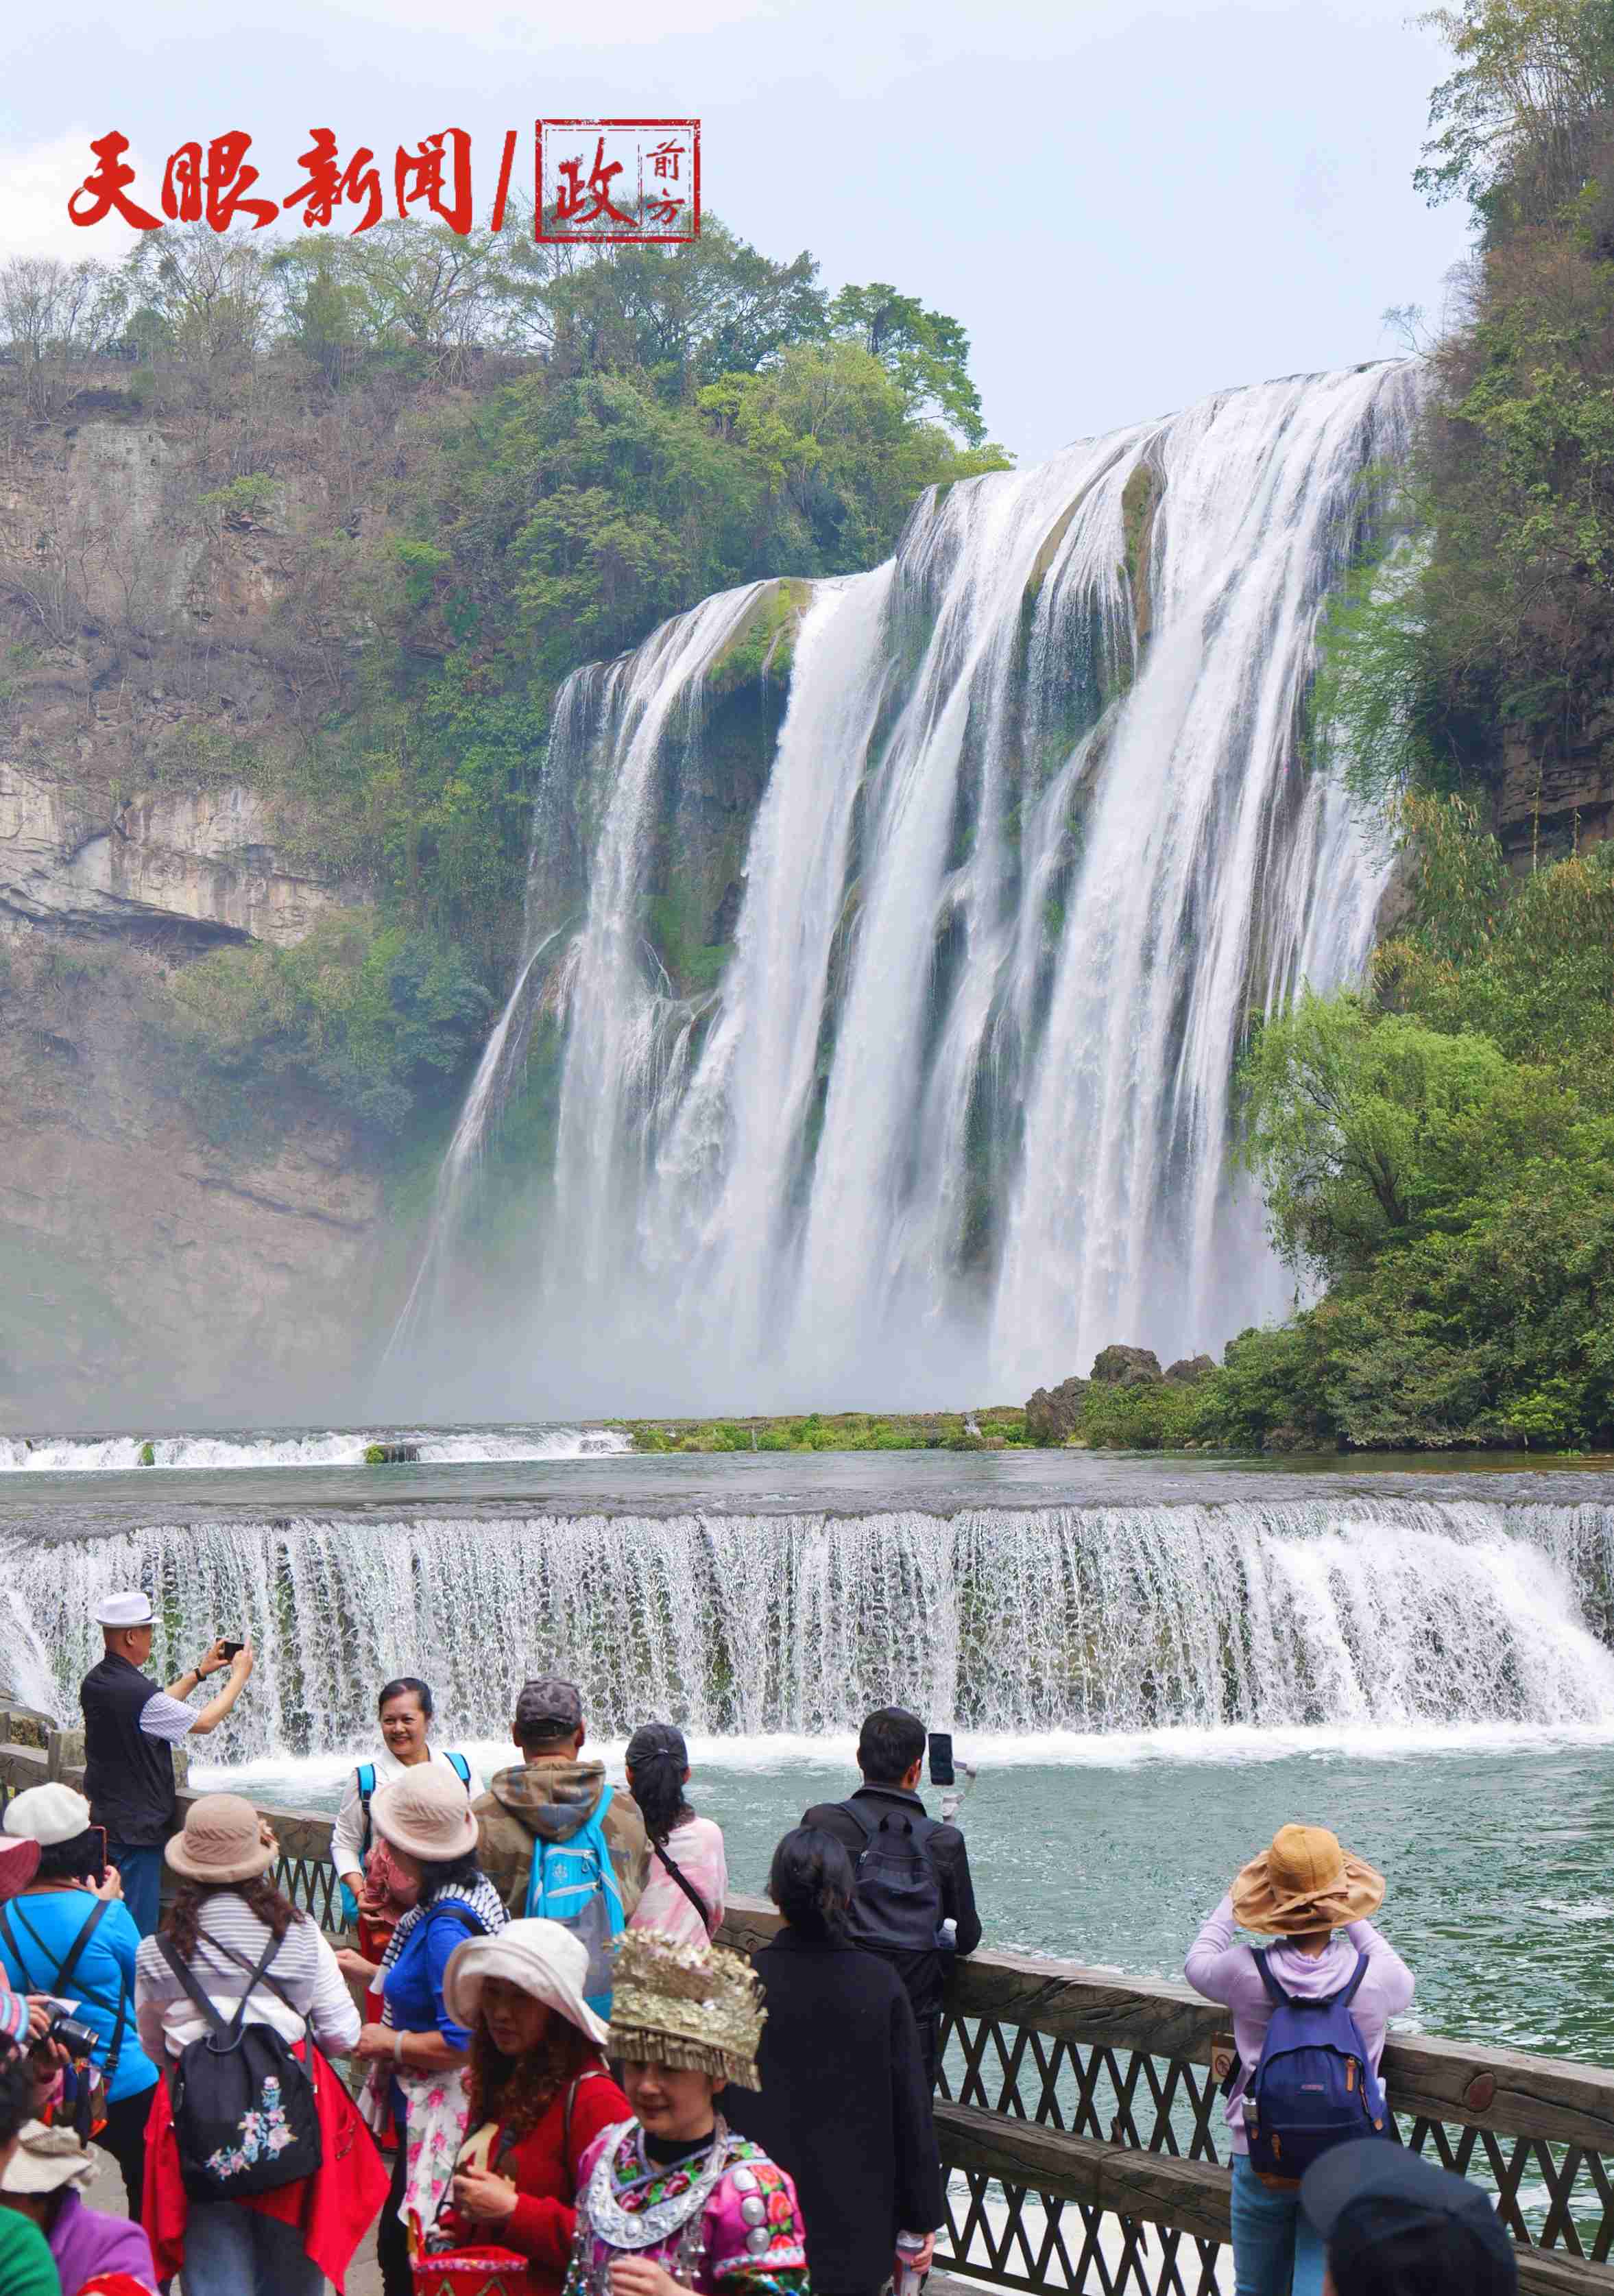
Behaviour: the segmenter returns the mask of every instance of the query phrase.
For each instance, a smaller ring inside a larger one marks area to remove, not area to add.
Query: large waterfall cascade
[[[1225,1505],[975,1508],[950,1516],[906,1509],[872,1514],[591,1516],[495,1521],[209,1520],[50,1542],[0,1538],[4,1658],[19,1695],[72,1716],[78,1681],[98,1653],[94,1601],[111,1584],[150,1588],[163,1624],[155,1664],[179,1666],[225,1623],[254,1628],[258,1671],[217,1745],[228,1760],[344,1751],[369,1742],[374,1686],[402,1672],[426,1676],[448,1735],[503,1739],[521,1680],[556,1669],[581,1685],[592,1736],[610,1738],[655,1715],[728,1738],[851,1731],[871,1707],[896,1699],[968,1733],[1184,1733],[1448,1730],[1454,1726],[1614,1729],[1614,1505],[1325,1497]]]
[[[1299,764],[1296,732],[1320,603],[1364,537],[1364,472],[1401,455],[1416,394],[1415,369],[1394,364],[1231,391],[1167,420],[1075,446],[1037,470],[963,483],[920,505],[894,561],[867,575],[815,585],[794,641],[788,704],[750,834],[731,954],[716,988],[677,994],[646,926],[655,804],[670,746],[698,758],[711,676],[757,610],[759,585],[709,599],[617,663],[578,673],[559,697],[535,819],[533,893],[519,980],[451,1150],[406,1336],[421,1345],[445,1320],[467,1185],[526,1038],[517,1019],[544,1000],[564,1044],[545,1216],[519,1279],[516,1359],[614,1394],[649,1353],[668,1400],[917,1399],[946,1384],[1012,1394],[1078,1367],[1115,1337],[1184,1353],[1285,1308],[1290,1292],[1226,1169],[1231,1069],[1250,1012],[1351,976],[1365,959],[1386,862],[1360,835],[1343,794]],[[556,824],[568,807],[586,855],[586,898],[568,915],[546,894]]]

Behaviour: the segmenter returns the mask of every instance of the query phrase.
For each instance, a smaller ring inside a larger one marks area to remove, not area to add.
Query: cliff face
[[[299,508],[294,488],[259,489],[233,509],[200,502],[197,441],[113,410],[12,434],[0,488],[0,1421],[17,1427],[328,1413],[362,1390],[381,1242],[380,1175],[365,1145],[315,1104],[286,1106],[274,1138],[234,1124],[226,1095],[185,1070],[166,1020],[171,972],[223,942],[297,943],[324,910],[364,903],[365,886],[327,880],[280,857],[273,802],[236,769],[286,714],[293,685],[321,676],[318,656],[288,625]]]

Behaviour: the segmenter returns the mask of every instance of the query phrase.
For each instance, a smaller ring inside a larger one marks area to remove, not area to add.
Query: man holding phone
[[[904,1983],[914,2008],[931,2088],[938,2072],[946,1953],[974,1953],[982,1938],[963,1834],[956,1826],[930,1818],[918,1792],[928,1741],[924,1723],[906,1710],[887,1706],[866,1717],[856,1752],[864,1784],[845,1801],[809,1808],[801,1823],[831,1833],[848,1851],[856,1878],[849,1926],[852,1941],[888,1960]]]
[[[253,1669],[251,1643],[217,1640],[203,1658],[163,1690],[143,1671],[152,1654],[154,1620],[149,1599],[136,1591],[107,1595],[95,1615],[104,1640],[104,1657],[80,1685],[86,1750],[85,1788],[94,1824],[106,1828],[108,1858],[122,1876],[124,1900],[143,1938],[155,1932],[159,1918],[163,1844],[176,1827],[177,1802],[172,1745],[186,1736],[211,1733],[230,1713]],[[183,1703],[206,1678],[228,1667],[228,1683],[199,1710]]]

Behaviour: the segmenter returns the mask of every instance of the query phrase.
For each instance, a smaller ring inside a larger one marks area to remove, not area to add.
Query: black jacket
[[[952,1824],[938,1824],[929,1833],[928,1851],[939,1884],[943,1918],[956,1923],[956,1952],[967,1956],[979,1947],[983,1931],[976,1909],[964,1835]],[[864,1786],[846,1802],[815,1806],[806,1812],[801,1824],[827,1830],[846,1848],[855,1869],[868,1836],[849,1808],[855,1803],[874,1822],[891,1812],[926,1816],[921,1796],[898,1787]],[[893,1957],[892,1963],[905,1984],[917,2017],[932,2018],[940,2012],[945,1973],[940,1952]]]
[[[176,1817],[176,1773],[170,1744],[143,1734],[139,1721],[146,1703],[159,1693],[159,1685],[124,1658],[109,1652],[81,1683],[80,1700],[86,1727],[85,1790],[94,1823],[105,1828],[111,1841],[134,1847],[159,1846],[174,1832]]]
[[[804,2216],[811,2285],[829,2296],[880,2287],[891,2275],[897,2233],[930,2231],[944,2220],[941,2175],[914,2015],[902,1986],[888,1964],[852,1946],[812,1940],[787,1926],[751,1957],[766,1988],[766,2018],[759,2049],[760,2093],[731,2087],[724,2094],[724,2116],[795,2178]]]

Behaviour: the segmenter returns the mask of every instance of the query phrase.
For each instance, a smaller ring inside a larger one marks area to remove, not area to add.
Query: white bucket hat
[[[0,2178],[0,2188],[9,2194],[38,2196],[53,2194],[71,2184],[82,2187],[93,2177],[94,2165],[92,2155],[70,2129],[47,2126],[36,2120],[24,2123],[18,2135],[17,2147]]]
[[[491,1976],[507,1980],[561,2013],[596,2046],[604,2046],[609,2030],[583,1997],[588,1970],[588,1953],[582,1941],[557,1922],[533,1917],[513,1920],[496,1934],[467,1939],[453,1950],[444,1972],[443,1996],[449,2018],[470,2030],[479,2018],[483,1981]]]
[[[58,1781],[23,1790],[11,1800],[4,1811],[4,1832],[10,1837],[37,1841],[43,1847],[52,1847],[75,1839],[88,1829],[92,1823],[90,1806],[84,1795]]]

